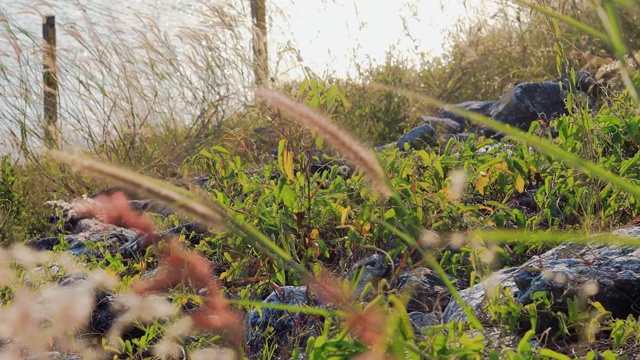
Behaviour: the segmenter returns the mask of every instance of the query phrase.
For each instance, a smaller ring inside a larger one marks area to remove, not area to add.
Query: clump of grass
[[[59,80],[61,148],[82,147],[107,160],[156,173],[166,173],[179,166],[183,159],[207,143],[218,141],[226,128],[234,128],[234,115],[247,101],[251,80],[251,59],[242,32],[248,25],[241,12],[223,4],[207,7],[210,23],[217,31],[202,31],[202,24],[185,25],[179,32],[180,47],[176,46],[175,39],[165,37],[159,24],[149,18],[139,17],[139,27],[125,32],[115,23],[99,29],[82,4],[76,4],[83,18],[76,24],[58,24],[59,37],[63,37],[68,47],[58,49],[57,66]],[[35,36],[19,26],[5,13],[0,13],[0,22],[6,25],[0,35],[12,44],[13,53],[4,54],[10,67],[0,74],[1,80],[15,97],[3,97],[1,128],[10,133],[14,150],[34,161],[37,157],[33,150],[42,145],[44,136],[41,113],[40,62],[42,51],[40,42]],[[37,22],[41,17],[35,10],[31,10]],[[102,36],[103,32],[110,33],[109,39]],[[228,56],[209,56],[222,53]]]

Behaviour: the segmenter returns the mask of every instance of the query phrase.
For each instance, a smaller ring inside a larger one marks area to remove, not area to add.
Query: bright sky
[[[353,60],[363,63],[370,59],[378,64],[384,59],[386,51],[393,47],[401,55],[412,59],[419,52],[430,53],[435,56],[441,53],[446,30],[454,30],[459,18],[473,15],[487,0],[266,0],[267,12],[270,20],[268,24],[270,60],[283,58],[276,53],[290,43],[293,48],[298,49],[304,64],[321,75],[328,72],[340,76],[353,72]],[[182,26],[197,26],[209,23],[206,4],[220,3],[246,11],[248,20],[249,0],[112,0],[104,2],[90,1],[81,1],[98,30],[108,34],[106,27],[114,25],[111,16],[117,20],[115,24],[125,31],[140,24],[136,14],[143,14],[156,20],[163,30],[171,35],[177,33]],[[14,0],[0,6],[0,11],[6,11],[16,19],[20,25],[37,35],[40,31],[39,17],[32,11],[24,11],[34,8],[43,13],[56,14],[60,22],[83,23],[82,14],[78,8],[76,0],[49,0],[38,2],[31,0]],[[302,72],[299,68],[285,73],[285,77],[300,77]],[[63,34],[59,35],[59,47],[69,46]],[[277,75],[283,75],[287,67],[280,65]]]
[[[353,59],[363,62],[370,58],[375,62],[379,62],[385,58],[385,52],[391,48],[403,55],[412,58],[418,52],[427,52],[435,56],[441,54],[446,30],[454,28],[460,17],[470,16],[477,10],[482,8],[483,0],[323,0],[273,0],[272,5],[285,10],[286,21],[272,11],[269,15],[277,18],[269,24],[270,56],[275,56],[274,47],[282,47],[287,40],[292,41],[295,48],[299,50],[305,65],[321,74],[328,72],[343,76],[353,72]],[[287,74],[292,77],[299,76],[300,70]],[[409,29],[409,37],[404,29]]]

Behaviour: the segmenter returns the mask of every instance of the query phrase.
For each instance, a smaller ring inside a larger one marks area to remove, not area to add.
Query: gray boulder
[[[458,133],[464,130],[464,126],[461,124],[449,118],[434,117],[428,116],[424,116],[419,119],[425,123],[430,125],[439,132],[452,133]]]
[[[251,310],[247,315],[246,322],[248,330],[246,339],[250,349],[254,352],[258,353],[268,341],[281,345],[288,344],[290,339],[300,340],[300,345],[305,345],[308,338],[317,335],[316,329],[322,326],[322,319],[299,312],[292,313],[288,311],[266,308]],[[317,306],[322,302],[315,296],[310,294],[306,286],[282,286],[270,294],[263,302],[269,304],[280,304],[296,306]]]
[[[411,320],[413,332],[417,334],[421,334],[421,329],[431,326],[439,325],[441,322],[441,312],[436,312],[424,313],[422,312],[416,311],[408,314],[409,319]]]
[[[569,92],[586,94],[590,105],[592,107],[599,92],[599,86],[590,73],[576,73],[575,79],[567,75],[550,81],[521,83],[507,91],[502,97],[489,108],[488,115],[498,121],[524,130],[528,130],[532,122],[539,119],[548,120],[559,117],[568,113],[566,101]],[[486,130],[484,135],[499,137],[501,136],[490,130]]]
[[[531,295],[540,291],[548,293],[553,300],[552,307],[559,309],[566,304],[566,300],[574,297],[587,298],[600,302],[614,317],[625,318],[630,314],[637,316],[640,311],[635,310],[635,302],[640,296],[640,248],[633,246],[626,246],[596,242],[599,238],[593,237],[594,243],[588,244],[563,244],[539,256],[534,257],[520,266],[497,271],[481,283],[460,292],[465,304],[471,307],[479,317],[482,313],[482,308],[488,293],[500,296],[500,288],[508,288],[519,303],[527,304],[531,302]],[[455,320],[462,321],[466,320],[466,315],[458,302],[451,299],[443,314],[443,322],[447,323]],[[614,231],[612,235],[640,238],[640,227],[631,227]]]
[[[395,264],[391,264],[386,257],[379,254],[374,254],[355,263],[350,269],[347,274],[347,278],[353,282],[356,282],[355,293],[360,297],[364,291],[367,284],[371,283],[375,286],[381,279],[388,278],[394,271]]]
[[[355,293],[365,300],[370,299],[363,293],[368,283],[375,285],[383,279],[388,280],[390,289],[408,298],[406,309],[409,312],[416,312],[429,313],[442,310],[448,303],[451,294],[439,276],[431,269],[422,267],[411,269],[406,265],[400,270],[398,277],[392,278],[393,274],[397,272],[398,260],[391,264],[388,259],[378,253],[356,262],[347,274],[347,278],[356,282]]]
[[[486,116],[490,116],[490,112],[496,102],[497,101],[491,100],[486,101],[468,101],[456,104],[454,106],[462,109],[478,113]],[[439,118],[444,118],[452,120],[460,125],[460,131],[466,128],[466,123],[468,119],[463,116],[457,114],[445,109],[440,109],[437,116]]]
[[[392,282],[391,287],[399,292],[410,296],[406,308],[408,312],[417,312],[429,313],[436,310],[442,310],[449,302],[451,294],[441,279],[433,270],[426,268],[416,268],[400,275]]]
[[[404,151],[407,143],[410,149],[414,149],[414,150],[436,145],[437,143],[436,133],[432,126],[428,124],[424,124],[410,130],[410,131],[401,136],[396,145],[400,151]]]
[[[490,117],[498,121],[524,130],[528,130],[532,122],[539,119],[548,120],[559,117],[568,113],[566,101],[569,93],[585,98],[591,108],[595,108],[596,100],[601,92],[601,85],[597,83],[591,74],[586,72],[577,72],[574,77],[566,75],[550,81],[521,83],[510,89],[498,101],[470,101],[454,104],[456,107]],[[424,124],[412,129],[401,137],[396,144],[401,151],[405,149],[407,143],[411,149],[419,149],[429,146],[437,145],[440,139],[447,140],[453,134],[459,134],[467,130],[467,118],[457,114],[447,109],[441,109],[435,117],[423,117]],[[499,138],[503,136],[488,129],[482,131],[485,136]]]

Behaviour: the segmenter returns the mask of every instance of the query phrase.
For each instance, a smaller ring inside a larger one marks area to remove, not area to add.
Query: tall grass
[[[256,91],[275,111],[252,99],[250,61],[245,45],[247,32],[241,14],[210,7],[218,32],[203,33],[195,29],[183,29],[182,40],[192,51],[181,55],[150,19],[139,19],[147,31],[135,31],[134,47],[114,29],[115,42],[105,42],[87,22],[88,31],[69,30],[68,35],[88,53],[86,62],[61,62],[60,67],[64,150],[81,145],[99,161],[64,152],[53,152],[54,158],[101,180],[120,184],[167,203],[219,231],[203,245],[214,257],[227,260],[229,268],[218,277],[244,282],[266,277],[261,286],[278,291],[283,284],[305,284],[334,307],[325,308],[257,303],[251,297],[249,285],[235,294],[240,299],[229,302],[224,298],[207,259],[195,252],[184,250],[180,242],[156,237],[153,220],[132,211],[122,194],[99,198],[82,210],[108,223],[129,227],[149,237],[156,248],[129,263],[138,273],[117,285],[108,271],[87,269],[66,257],[32,253],[19,246],[0,252],[1,317],[0,337],[14,338],[6,352],[44,353],[50,348],[97,358],[115,354],[144,357],[146,353],[136,353],[131,342],[119,339],[125,326],[139,319],[146,335],[134,344],[145,351],[155,341],[154,356],[178,357],[187,352],[180,341],[195,335],[198,329],[228,336],[200,340],[219,356],[223,348],[233,348],[231,356],[243,355],[241,319],[229,304],[247,308],[287,310],[321,318],[324,324],[305,346],[282,356],[302,354],[312,358],[343,356],[377,359],[396,358],[479,358],[496,349],[484,348],[485,326],[465,304],[449,276],[458,265],[472,268],[469,278],[472,285],[487,267],[475,250],[493,251],[485,243],[519,242],[528,245],[568,239],[567,234],[486,232],[462,237],[462,242],[450,246],[474,253],[468,258],[447,265],[434,244],[422,244],[427,218],[452,209],[470,214],[477,209],[461,201],[461,170],[450,169],[453,147],[463,159],[477,143],[447,144],[442,150],[416,152],[414,164],[402,158],[398,151],[387,151],[378,157],[318,110],[272,90],[262,89]],[[386,250],[374,243],[376,249],[402,258],[404,262],[432,267],[467,313],[468,322],[432,326],[422,338],[413,334],[402,295],[386,293],[383,280],[369,304],[363,307],[341,281],[325,273],[321,258],[331,258],[327,247],[368,248],[365,240],[378,239],[370,233],[399,239]],[[322,135],[359,169],[350,180],[336,179],[336,189],[326,181],[332,174],[311,174],[300,167],[294,172],[294,158],[281,147],[279,165],[285,173],[276,181],[261,178],[251,183],[240,160],[216,144],[224,127],[234,128],[251,119],[243,109],[251,103],[260,113],[288,117]],[[4,130],[12,134],[14,149],[45,172],[43,161],[50,161],[33,150],[43,142],[42,124],[38,124],[40,90],[27,84],[39,81],[36,57],[22,49],[37,48],[37,41],[12,24],[5,13],[0,19],[6,26],[3,35],[13,45],[16,70],[1,68],[0,80],[20,96],[7,98],[7,107],[2,109]],[[434,108],[445,107],[482,125],[503,133],[525,145],[515,150],[530,153],[528,146],[579,173],[590,175],[640,201],[640,187],[634,182],[551,142],[481,116],[448,106],[443,102],[415,91],[373,83],[366,87],[393,93]],[[107,165],[104,161],[119,163],[142,170],[176,167],[196,152],[219,177],[206,199],[123,168]],[[89,317],[95,291],[124,289],[123,303],[129,310],[118,319],[109,339],[94,344],[77,339]],[[559,20],[599,38],[620,58],[628,52],[613,6],[607,2],[595,6],[606,31],[596,30],[549,7],[523,1],[517,2],[549,17],[552,34]],[[44,289],[34,284],[36,291],[26,290],[22,281],[42,264],[56,262],[62,270],[56,275],[89,273],[89,281],[76,283],[64,297],[64,288],[44,283]],[[311,201],[329,209],[323,219],[341,218],[333,228],[350,228],[348,235],[324,240],[316,225],[294,206]],[[545,348],[532,351],[529,342],[536,330],[534,325],[514,349],[500,349],[505,358],[533,359],[540,355],[563,360],[568,357]],[[192,295],[200,310],[187,316],[150,293],[158,291],[169,292],[180,302]],[[506,316],[518,317],[523,308],[509,302],[507,293],[504,302],[492,309]],[[631,72],[622,66],[628,93],[640,106]],[[364,175],[382,196],[372,196],[358,185]],[[141,271],[157,262],[159,268],[153,277],[140,280]],[[124,268],[123,259],[111,258],[105,263],[86,265]],[[336,205],[326,201],[327,189],[342,192]],[[61,301],[70,302],[69,293],[83,305],[66,310]],[[568,64],[558,45],[554,65]],[[228,156],[217,162],[204,145]],[[518,183],[517,168],[501,171]],[[634,320],[628,318],[620,333],[636,327]],[[309,191],[306,199],[295,192],[305,185]],[[433,174],[434,179],[419,179],[421,173]],[[311,178],[318,183],[311,199]],[[522,194],[525,186],[508,184]],[[272,221],[269,228],[261,229],[260,222]],[[262,358],[274,355],[266,346]],[[459,62],[444,66],[457,71]],[[485,166],[468,161],[468,168]],[[423,205],[432,200],[435,210]]]
[[[74,9],[82,14],[81,21],[75,24],[58,23],[58,68],[60,108],[58,121],[62,135],[60,147],[64,149],[80,147],[111,161],[136,167],[157,168],[164,171],[177,167],[183,159],[204,144],[218,140],[226,127],[233,128],[241,121],[236,114],[249,103],[249,89],[252,83],[250,41],[250,29],[242,11],[224,3],[206,8],[208,23],[185,26],[173,38],[166,35],[155,20],[137,14],[137,27],[125,29],[115,21],[98,26],[79,2]],[[43,145],[41,69],[41,39],[18,26],[6,13],[0,13],[0,21],[3,25],[1,36],[14,50],[4,56],[4,67],[0,77],[7,94],[1,109],[3,132],[11,134],[11,146],[23,156],[34,158],[34,150]],[[31,12],[34,23],[41,18],[34,8]]]

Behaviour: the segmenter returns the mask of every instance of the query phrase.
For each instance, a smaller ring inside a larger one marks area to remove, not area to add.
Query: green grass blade
[[[591,36],[602,40],[605,44],[609,45],[611,44],[611,40],[607,34],[599,31],[595,29],[584,23],[570,17],[559,13],[551,9],[535,3],[531,3],[523,0],[514,0],[519,4],[527,7],[556,19],[569,25]]]
[[[481,231],[473,233],[471,237],[476,236],[480,237],[484,243],[503,244],[520,244],[525,243],[530,244],[553,245],[567,241],[578,244],[587,244],[598,243],[615,244],[629,246],[638,246],[638,239],[636,238],[607,233],[592,235],[576,232],[543,232],[529,233],[524,231],[512,230],[492,230],[488,231]]]
[[[285,311],[293,313],[302,313],[310,315],[315,315],[327,317],[335,317],[346,318],[348,314],[346,312],[339,310],[332,310],[324,308],[316,307],[294,305],[274,303],[270,303],[248,300],[239,300],[229,299],[228,303],[232,305],[248,308],[262,308]]]
[[[465,303],[460,294],[453,284],[444,270],[432,255],[425,251],[425,250],[421,245],[417,243],[415,239],[409,235],[403,232],[395,225],[378,218],[377,222],[398,236],[408,245],[418,250],[421,254],[431,269],[434,270],[443,282],[454,298],[460,305],[467,316],[467,320],[471,327],[482,331],[483,326],[474,313],[474,310]]]

